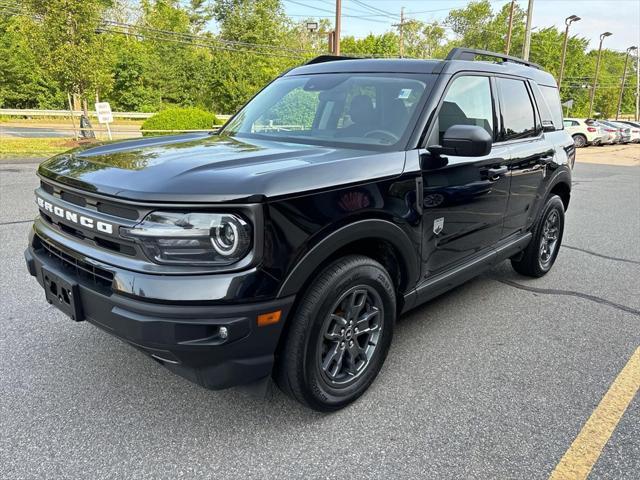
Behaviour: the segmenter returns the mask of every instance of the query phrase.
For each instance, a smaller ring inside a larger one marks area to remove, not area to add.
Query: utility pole
[[[531,39],[532,17],[534,0],[529,0],[528,2],[527,17],[526,21],[525,34],[523,54],[523,59],[528,61],[529,57]]]
[[[632,46],[626,49],[625,61],[622,78],[620,92],[618,102],[615,119],[617,120],[621,112],[621,106],[624,90],[628,61],[631,51],[637,50],[637,46]]]
[[[511,2],[509,19],[508,30],[505,54],[508,55],[510,51],[513,24],[513,20],[515,4],[515,0],[512,0]]]
[[[335,24],[333,44],[333,51],[334,55],[339,56],[340,54],[340,41],[341,19],[341,0],[336,0],[336,11]]]
[[[594,79],[593,83],[590,98],[590,102],[588,118],[592,117],[594,99],[596,90],[600,64],[601,58],[602,45],[604,38],[612,35],[612,32],[605,32],[600,35],[600,40],[597,59]]]
[[[558,80],[558,89],[560,93],[560,90],[563,77],[567,46],[568,42],[569,30],[571,23],[581,20],[581,18],[575,15],[571,15],[565,19],[565,24],[566,26],[564,39],[561,60],[559,75]]]
[[[400,22],[396,24],[391,25],[399,28],[399,54],[400,58],[404,58],[404,25],[409,22],[405,22],[404,15],[404,7],[401,7]]]
[[[636,74],[637,78],[636,83],[636,97],[635,120],[636,122],[640,121],[640,48],[636,50]]]

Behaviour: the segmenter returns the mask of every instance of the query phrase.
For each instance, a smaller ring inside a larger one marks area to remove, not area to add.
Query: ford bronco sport
[[[286,394],[321,412],[340,409],[360,396],[374,380],[389,352],[396,317],[508,258],[518,273],[539,278],[551,269],[559,250],[570,193],[575,148],[563,125],[559,94],[553,77],[535,65],[516,58],[483,51],[455,48],[445,60],[357,59],[323,56],[283,74],[260,92],[216,133],[155,137],[83,147],[44,161],[37,172],[42,182],[35,193],[39,210],[25,255],[29,271],[44,288],[46,299],[76,321],[86,320],[133,345],[169,369],[207,388],[217,389],[242,384],[265,385],[272,377]]]

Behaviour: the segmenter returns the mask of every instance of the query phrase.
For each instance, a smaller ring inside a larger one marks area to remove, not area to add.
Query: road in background
[[[22,123],[16,123],[6,122],[0,124],[0,138],[4,136],[10,138],[74,138],[74,131],[72,126],[69,122],[65,124],[60,123],[44,124],[40,123],[33,125]],[[130,138],[141,137],[140,125],[130,124],[114,124],[111,128],[114,137],[125,138]],[[107,133],[103,126],[96,123],[92,126],[98,130],[97,135],[106,137]],[[76,122],[76,127],[80,126]]]
[[[33,164],[0,164],[0,331],[0,462],[4,478],[170,478],[199,476],[215,478],[547,478],[640,343],[640,168],[577,163],[563,247],[553,270],[541,279],[524,278],[513,272],[507,262],[401,318],[387,362],[372,388],[354,405],[329,416],[311,412],[274,390],[267,399],[256,399],[239,390],[210,392],[168,372],[143,354],[85,322],[76,324],[45,302],[41,287],[27,274],[22,255],[35,208],[32,191],[37,185]],[[636,395],[595,465],[590,478],[636,479],[640,466],[640,398]]]

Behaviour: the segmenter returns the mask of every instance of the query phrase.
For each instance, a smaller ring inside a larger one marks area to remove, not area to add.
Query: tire
[[[536,224],[533,231],[533,236],[530,243],[520,256],[511,259],[512,266],[517,273],[532,277],[541,277],[550,271],[557,257],[562,240],[564,225],[564,205],[558,195],[552,195],[548,199]]]
[[[577,134],[573,136],[574,144],[576,148],[581,148],[587,146],[587,139],[584,135],[580,134]]]
[[[274,378],[280,389],[293,398],[315,410],[325,412],[335,411],[346,406],[362,395],[375,379],[386,357],[392,339],[396,313],[396,299],[393,283],[384,267],[370,258],[358,255],[350,255],[335,261],[322,271],[304,293],[289,326],[287,333],[276,360]],[[362,302],[362,307],[354,321],[353,317]],[[357,305],[350,314],[349,307],[352,303]],[[362,320],[368,315],[369,321]]]

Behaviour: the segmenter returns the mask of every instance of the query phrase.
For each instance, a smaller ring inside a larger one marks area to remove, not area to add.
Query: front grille
[[[64,252],[55,245],[36,235],[34,238],[34,250],[46,253],[48,257],[57,262],[62,269],[73,273],[78,277],[86,279],[94,283],[94,285],[110,289],[114,277],[113,273],[105,269],[92,265],[87,262],[76,258]]]
[[[103,213],[131,220],[141,220],[145,213],[137,210],[136,208],[130,206],[95,198],[88,195],[81,195],[67,190],[63,187],[54,186],[41,180],[41,188],[50,194],[60,198],[68,202],[81,207],[91,209]]]
[[[89,211],[93,211],[108,215],[115,218],[108,220],[115,225],[130,225],[144,217],[148,211],[137,209],[128,205],[123,205],[86,194],[68,191],[65,186],[53,185],[41,180],[41,188],[55,198],[72,205],[80,207]],[[92,229],[81,229],[78,225],[60,216],[52,215],[40,207],[41,218],[50,226],[66,234],[74,237],[92,246],[130,257],[140,256],[134,242],[114,236],[103,235]],[[66,208],[63,203],[59,205]]]

